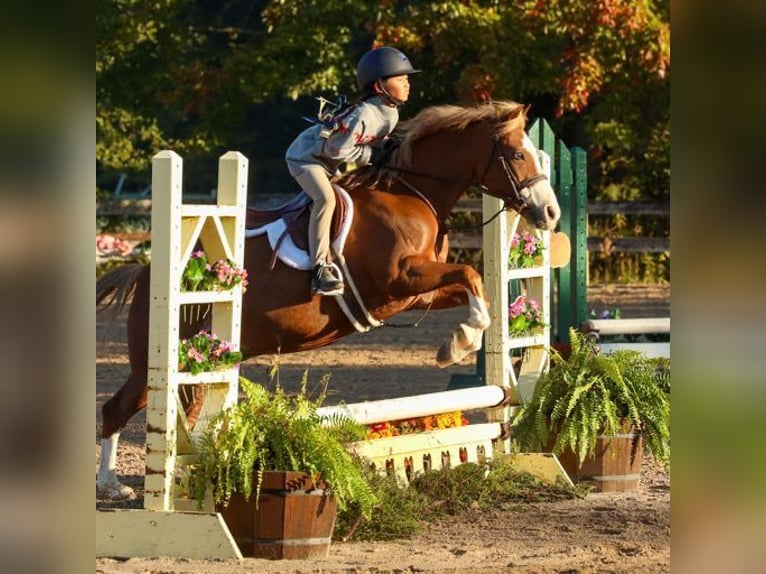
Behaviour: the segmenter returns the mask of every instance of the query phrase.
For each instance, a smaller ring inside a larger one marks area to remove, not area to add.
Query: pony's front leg
[[[467,321],[458,325],[449,339],[442,344],[437,353],[436,361],[438,366],[443,368],[458,363],[470,354],[481,349],[483,333],[490,326],[490,319],[485,298],[475,296],[467,289],[468,295],[469,315]]]
[[[461,322],[446,342],[442,345],[437,354],[437,364],[442,368],[459,362],[469,354],[481,349],[483,332],[490,326],[490,321],[482,279],[474,269],[466,265],[442,263],[411,256],[403,261],[401,274],[391,286],[391,293],[396,296],[407,296],[418,295],[423,296],[418,306],[426,304],[426,293],[432,290],[435,304],[467,298],[469,314],[465,322]],[[457,297],[455,292],[460,289],[464,290],[464,297]],[[444,304],[442,308],[451,307],[456,305]]]
[[[449,286],[423,294],[413,304],[408,307],[408,310],[424,310],[428,309],[431,310],[448,309],[469,304],[467,292],[462,285],[449,285]]]

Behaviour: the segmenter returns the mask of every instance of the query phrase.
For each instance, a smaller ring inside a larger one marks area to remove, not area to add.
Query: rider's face
[[[408,75],[401,75],[399,76],[393,76],[382,80],[383,87],[392,97],[403,102],[408,100],[410,89],[409,79]]]

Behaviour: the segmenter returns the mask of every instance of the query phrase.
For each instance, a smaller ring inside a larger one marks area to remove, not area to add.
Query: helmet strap
[[[376,87],[380,90],[380,94],[383,98],[388,103],[396,107],[402,106],[405,102],[396,98],[389,93],[384,86],[382,79],[377,79],[375,83]]]

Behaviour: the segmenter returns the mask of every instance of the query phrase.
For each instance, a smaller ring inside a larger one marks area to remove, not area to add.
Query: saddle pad
[[[270,223],[254,228],[245,230],[245,239],[266,234],[273,251],[278,246],[277,258],[285,264],[293,268],[301,270],[313,270],[313,263],[307,250],[298,246],[288,232],[285,220],[280,218]],[[345,206],[345,215],[342,220],[338,235],[332,242],[332,248],[337,253],[342,253],[353,219],[353,202],[347,192],[338,185],[333,184],[338,196],[343,202]],[[311,201],[303,192],[294,200],[296,204]]]

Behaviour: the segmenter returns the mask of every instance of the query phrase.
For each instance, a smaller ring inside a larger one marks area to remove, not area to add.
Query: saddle
[[[310,212],[310,207],[313,201],[305,192],[301,192],[293,199],[287,203],[277,208],[260,210],[248,208],[246,214],[246,228],[250,229],[263,227],[279,219],[283,219],[286,227],[285,233],[289,235],[296,246],[303,250],[308,250],[308,232]],[[331,241],[335,241],[339,237],[348,206],[335,188],[334,190],[336,202],[331,225]]]
[[[292,251],[296,249],[303,252],[308,258],[308,233],[311,204],[313,200],[305,192],[301,192],[294,198],[281,206],[271,209],[247,209],[245,225],[247,237],[267,232],[274,254],[271,265],[278,256],[284,262],[297,268],[308,268],[303,264],[297,263]],[[340,247],[341,252],[347,234],[353,210],[350,197],[342,188],[334,187],[336,203],[332,218],[330,237],[332,245]],[[280,247],[287,238],[291,255],[280,253]]]

